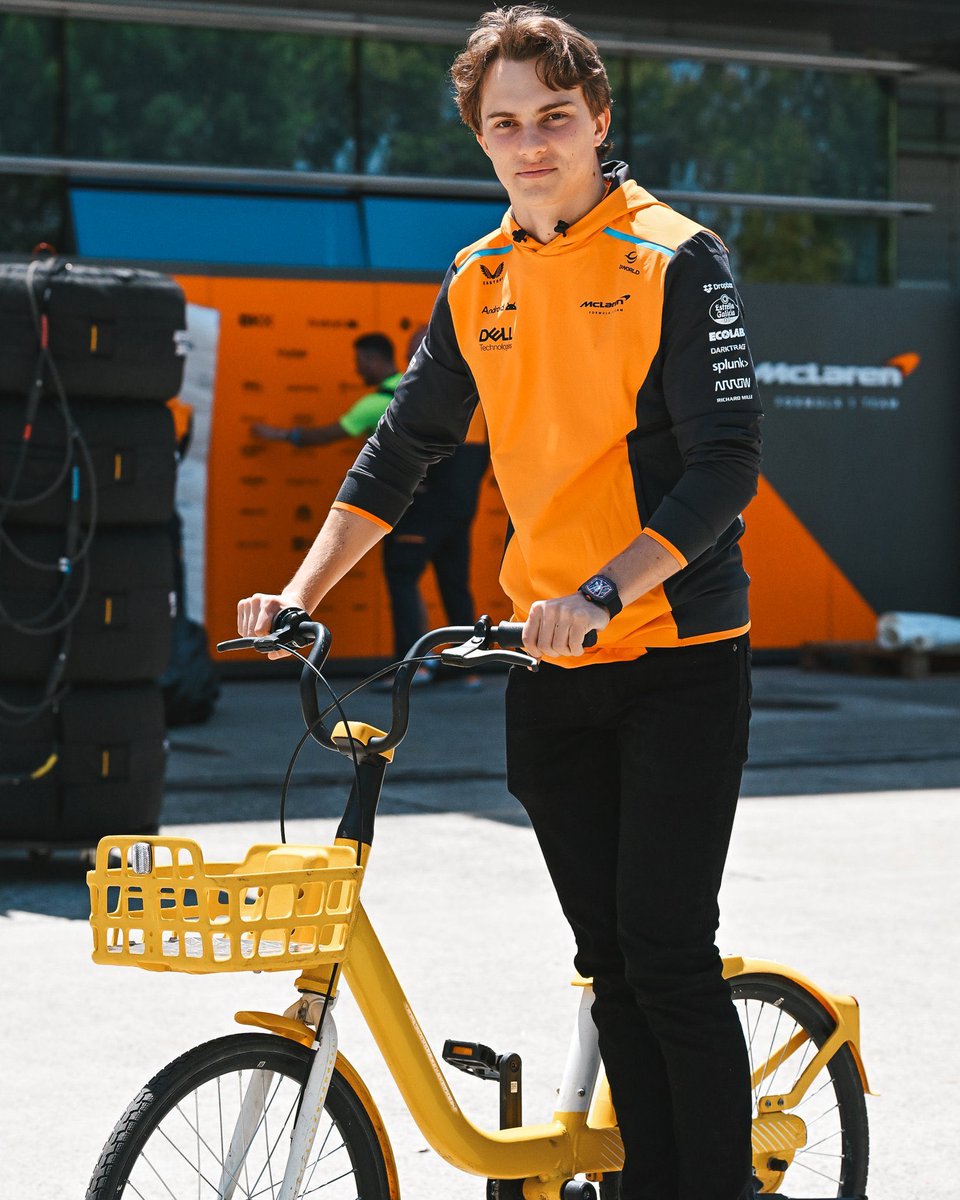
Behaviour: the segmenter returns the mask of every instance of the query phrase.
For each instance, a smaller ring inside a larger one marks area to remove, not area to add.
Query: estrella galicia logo
[[[492,283],[500,281],[503,275],[505,264],[502,262],[492,271],[482,263],[480,265],[481,271],[484,278],[484,283]]]
[[[493,349],[502,350],[512,350],[513,326],[505,327],[501,326],[481,329],[478,338],[481,350],[485,351]]]
[[[596,312],[608,313],[615,311],[622,311],[625,304],[631,298],[629,294],[624,294],[619,297],[611,301],[595,300],[585,300],[578,306],[582,309],[586,309]]]
[[[715,324],[723,326],[731,325],[740,320],[741,313],[739,306],[734,298],[724,293],[710,305],[709,314]]]

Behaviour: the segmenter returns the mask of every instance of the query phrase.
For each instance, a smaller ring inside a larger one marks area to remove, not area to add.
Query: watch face
[[[610,598],[614,592],[614,588],[604,579],[598,577],[592,579],[585,585],[587,589],[597,600],[603,602]]]

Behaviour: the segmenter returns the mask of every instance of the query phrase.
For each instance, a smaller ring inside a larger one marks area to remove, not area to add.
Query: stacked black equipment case
[[[27,264],[0,264],[0,844],[93,846],[104,833],[155,831],[162,803],[165,725],[159,678],[169,662],[173,621],[175,444],[173,418],[165,403],[181,389],[186,324],[183,292],[171,279],[149,271],[84,266],[51,258]]]

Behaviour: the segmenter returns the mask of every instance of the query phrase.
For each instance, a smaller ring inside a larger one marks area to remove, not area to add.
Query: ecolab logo
[[[763,362],[757,365],[756,374],[758,383],[776,385],[797,385],[847,387],[900,387],[904,379],[916,369],[920,362],[920,356],[912,352],[895,356],[881,366],[838,365],[834,364],[823,365],[813,362],[799,364]]]

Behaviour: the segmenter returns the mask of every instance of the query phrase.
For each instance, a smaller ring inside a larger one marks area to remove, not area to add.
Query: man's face
[[[375,386],[382,382],[391,372],[391,364],[385,361],[380,354],[366,350],[358,349],[355,352],[355,364],[357,373],[367,386]]]
[[[580,87],[570,91],[553,91],[538,77],[535,60],[519,62],[499,58],[488,70],[481,92],[481,131],[477,138],[516,207],[562,210],[567,202],[574,204],[593,186],[598,174],[597,148],[604,141],[610,122],[609,109],[593,118]]]

